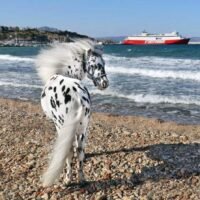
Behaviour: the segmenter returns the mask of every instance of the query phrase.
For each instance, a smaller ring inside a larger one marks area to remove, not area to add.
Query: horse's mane
[[[65,75],[64,74],[65,71],[67,66],[74,66],[74,59],[77,58],[82,61],[83,59],[83,55],[90,49],[95,52],[96,46],[95,48],[96,42],[88,39],[77,39],[73,42],[65,43],[59,43],[51,45],[49,48],[41,50],[39,54],[36,58],[35,63],[39,76],[40,76],[44,83],[53,75],[57,73]]]

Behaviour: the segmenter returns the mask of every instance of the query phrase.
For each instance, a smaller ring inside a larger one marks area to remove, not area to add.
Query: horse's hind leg
[[[85,180],[83,170],[83,163],[85,156],[85,151],[84,153],[85,147],[85,146],[87,134],[88,125],[90,117],[90,110],[88,107],[87,109],[88,112],[83,113],[85,114],[85,115],[80,122],[80,123],[77,134],[77,152],[78,168],[78,180],[79,182],[83,182]]]
[[[83,164],[85,156],[85,145],[87,138],[87,129],[88,123],[86,120],[85,128],[83,125],[82,130],[82,132],[79,132],[82,134],[79,134],[78,141],[77,155],[78,163],[78,178],[79,182],[83,182],[85,180],[83,170]]]
[[[85,155],[84,152],[84,146],[82,140],[82,135],[84,134],[80,135],[79,134],[78,141],[77,154],[78,170],[78,180],[79,182],[83,182],[85,180],[83,170],[83,163]]]
[[[74,156],[73,148],[71,148],[70,153],[69,153],[67,158],[66,161],[66,174],[64,178],[64,182],[67,184],[69,184],[72,180],[72,164],[73,154]]]
[[[64,180],[65,184],[69,184],[71,182],[72,178],[72,161],[74,153],[73,148],[73,144],[68,155],[66,159],[66,168],[65,166],[63,173],[65,174],[63,175],[64,179],[62,180]],[[60,129],[57,125],[56,127],[57,133],[59,136],[59,131]]]

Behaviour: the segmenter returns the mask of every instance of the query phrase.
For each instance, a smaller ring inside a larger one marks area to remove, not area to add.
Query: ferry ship
[[[185,38],[178,33],[178,32],[167,33],[163,34],[151,34],[145,31],[143,31],[140,35],[130,36],[129,36],[122,41],[122,44],[129,45],[138,45],[161,44],[171,45],[174,44],[188,44],[190,38]]]

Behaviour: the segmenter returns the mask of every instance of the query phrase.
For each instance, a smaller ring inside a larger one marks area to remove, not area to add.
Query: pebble
[[[41,198],[45,200],[48,200],[49,199],[49,195],[46,193],[42,195]]]
[[[2,131],[5,132],[7,131],[7,128],[3,128]]]
[[[3,192],[0,192],[0,200],[6,200],[6,199]]]
[[[123,134],[126,135],[131,135],[131,132],[129,131],[123,131]]]
[[[100,197],[96,197],[96,200],[107,200],[107,195],[103,194],[103,195],[98,196]]]
[[[180,140],[184,142],[188,140],[188,137],[184,135],[182,136],[180,136]]]
[[[175,138],[179,137],[178,136],[178,134],[174,133],[172,133],[171,136]]]

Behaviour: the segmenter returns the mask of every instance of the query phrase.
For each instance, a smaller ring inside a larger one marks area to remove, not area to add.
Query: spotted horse
[[[53,184],[59,176],[66,164],[66,174],[64,179],[65,183],[69,183],[72,179],[72,159],[74,155],[74,143],[78,161],[78,178],[79,182],[84,181],[83,165],[84,155],[84,150],[87,137],[87,130],[91,112],[91,102],[90,95],[86,87],[80,82],[86,77],[92,80],[94,84],[98,89],[102,90],[108,87],[109,83],[105,71],[105,63],[102,57],[102,53],[100,49],[96,47],[94,42],[87,40],[79,40],[72,43],[62,44],[57,45],[47,50],[41,52],[36,59],[36,66],[39,74],[45,85],[41,95],[41,105],[44,112],[54,123],[58,134],[53,151],[51,160],[47,170],[43,177],[43,186],[49,186]]]

